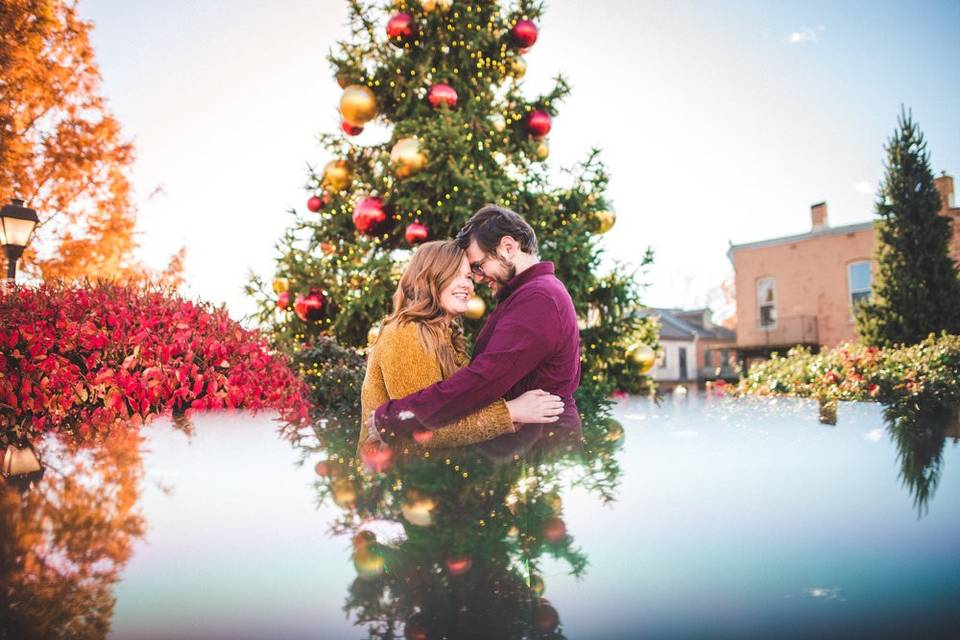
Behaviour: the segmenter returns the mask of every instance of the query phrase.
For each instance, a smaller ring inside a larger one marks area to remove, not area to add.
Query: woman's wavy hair
[[[382,322],[382,328],[394,323],[401,324],[411,322],[416,324],[419,339],[426,351],[437,355],[443,377],[447,378],[457,370],[457,355],[466,356],[466,348],[461,324],[457,318],[450,322],[448,331],[447,316],[440,302],[440,293],[459,273],[465,253],[455,242],[447,240],[424,243],[418,247],[401,277],[393,299],[393,312]]]

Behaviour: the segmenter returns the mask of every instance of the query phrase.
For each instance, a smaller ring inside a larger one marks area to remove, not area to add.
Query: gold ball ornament
[[[339,192],[349,189],[353,181],[353,175],[347,162],[342,159],[335,159],[327,163],[323,169],[321,183],[323,187],[333,192]]]
[[[377,112],[377,100],[372,90],[367,86],[355,84],[346,87],[340,101],[340,109],[343,120],[348,123],[355,126],[362,126],[367,122],[375,117]]]
[[[626,358],[638,366],[640,373],[645,374],[653,367],[656,357],[655,351],[650,346],[643,343],[635,343],[627,348],[626,353]]]
[[[412,525],[422,527],[427,527],[433,525],[433,517],[432,512],[437,506],[436,502],[433,498],[420,495],[419,493],[412,493],[404,499],[401,507],[401,511],[404,518]]]
[[[420,5],[424,12],[428,14],[437,9],[439,9],[442,13],[448,11],[452,5],[452,0],[420,0]]]
[[[468,302],[465,314],[466,317],[472,320],[476,320],[482,318],[486,311],[486,302],[479,296],[473,295]]]
[[[286,278],[278,277],[273,279],[272,286],[274,293],[279,294],[285,292],[289,290],[289,280]]]
[[[616,220],[616,213],[613,211],[606,210],[602,211],[594,212],[594,217],[598,223],[598,233],[604,234],[611,230],[615,224]]]
[[[352,483],[348,478],[341,478],[334,481],[331,488],[334,502],[341,508],[348,508],[356,501],[357,493]]]
[[[510,63],[509,70],[509,74],[516,79],[523,78],[527,69],[527,65],[522,57],[516,56]]]
[[[420,151],[419,140],[415,137],[407,137],[399,140],[393,147],[390,154],[390,162],[394,169],[395,174],[399,178],[404,178],[413,175],[423,169],[427,163],[427,156]]]
[[[549,145],[545,140],[540,142],[537,146],[536,151],[536,155],[539,160],[544,160],[548,158],[549,154]]]

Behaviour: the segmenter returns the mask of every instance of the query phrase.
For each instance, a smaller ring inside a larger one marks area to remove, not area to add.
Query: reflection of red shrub
[[[158,414],[199,409],[275,409],[294,421],[304,418],[308,410],[306,389],[281,355],[273,352],[259,332],[248,330],[229,318],[225,309],[191,302],[154,288],[102,283],[94,285],[43,285],[37,288],[15,287],[0,294],[0,432],[19,426],[22,432],[64,431],[83,439],[118,420],[139,422]]]

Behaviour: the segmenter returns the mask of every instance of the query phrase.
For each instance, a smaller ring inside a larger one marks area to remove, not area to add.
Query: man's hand
[[[563,413],[564,405],[560,397],[539,389],[528,391],[514,399],[506,402],[513,423],[528,423],[541,424],[557,422],[559,415]]]
[[[365,440],[364,439],[365,444],[376,443],[383,445],[385,443],[376,425],[375,418],[375,414],[371,413],[370,417],[366,420],[366,428],[367,436]]]

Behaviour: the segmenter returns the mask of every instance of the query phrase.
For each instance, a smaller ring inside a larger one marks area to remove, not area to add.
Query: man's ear
[[[516,256],[520,248],[518,242],[510,236],[503,236],[498,245],[498,253],[502,250],[506,255],[508,259]]]

